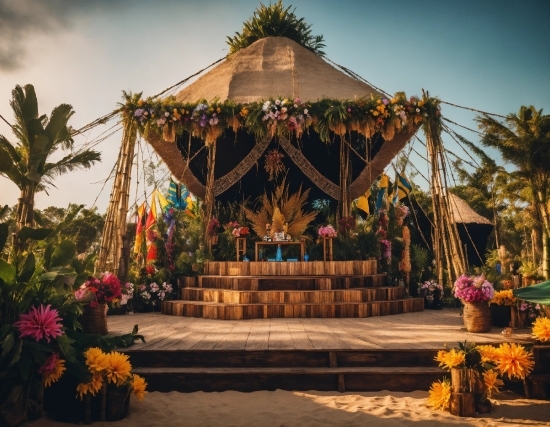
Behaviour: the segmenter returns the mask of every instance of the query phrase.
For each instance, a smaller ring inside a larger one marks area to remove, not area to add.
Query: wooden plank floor
[[[530,329],[515,330],[512,336],[506,337],[501,334],[502,328],[493,328],[491,332],[483,334],[469,333],[465,330],[458,309],[445,309],[440,311],[426,310],[422,312],[358,319],[260,319],[236,321],[202,319],[163,315],[159,313],[148,313],[107,317],[109,332],[118,335],[130,332],[134,324],[139,324],[139,332],[145,336],[146,343],[138,343],[127,350],[265,350],[296,349],[300,350],[317,349],[439,349],[446,345],[451,347],[464,340],[480,343],[497,343],[505,341],[531,342]]]

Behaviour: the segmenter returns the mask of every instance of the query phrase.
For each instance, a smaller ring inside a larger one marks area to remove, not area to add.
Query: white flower
[[[307,115],[308,115],[308,109],[304,109],[304,114]]]
[[[287,108],[285,107],[284,107],[280,110],[284,113],[286,113],[287,112]]]
[[[147,293],[149,292],[144,292],[142,293],[141,294],[142,298],[146,300],[149,300],[151,298],[151,294]]]
[[[155,283],[154,282],[150,284],[150,291],[153,293],[157,292],[159,290],[159,286]]]
[[[277,99],[275,102],[275,103],[277,106],[281,104],[281,101]]]
[[[271,104],[270,101],[266,101],[263,106],[262,109],[264,112],[268,110]]]
[[[170,113],[169,112],[165,112],[165,115],[164,113],[165,117],[169,117],[170,115]]]
[[[420,111],[420,109],[418,108],[416,108],[416,112],[419,113]]]

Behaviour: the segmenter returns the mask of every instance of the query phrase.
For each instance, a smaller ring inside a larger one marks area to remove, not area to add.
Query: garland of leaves
[[[331,143],[331,133],[342,136],[349,132],[356,131],[368,138],[380,132],[385,140],[392,140],[396,133],[406,130],[411,132],[416,124],[425,122],[428,117],[438,121],[440,117],[439,99],[427,96],[407,98],[403,92],[399,92],[391,99],[374,96],[350,100],[340,100],[325,98],[313,103],[304,103],[300,99],[278,98],[247,104],[238,104],[229,100],[223,102],[202,100],[196,103],[181,103],[172,96],[161,100],[149,98],[143,100],[140,94],[126,96],[126,102],[122,109],[124,115],[135,122],[141,132],[147,136],[151,132],[162,134],[165,141],[175,141],[176,135],[186,131],[204,140],[207,145],[212,145],[227,127],[236,131],[241,127],[261,138],[270,134],[288,137],[295,135],[299,138],[305,132],[312,129],[318,133],[322,142]]]

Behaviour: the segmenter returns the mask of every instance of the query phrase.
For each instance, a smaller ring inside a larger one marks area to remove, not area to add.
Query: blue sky
[[[135,0],[0,0],[0,115],[13,121],[9,102],[14,85],[34,84],[38,95],[40,111],[47,114],[59,103],[71,103],[77,113],[70,121],[74,127],[79,127],[116,108],[123,90],[153,95],[227,54],[226,36],[235,34],[260,3],[256,0],[149,1]],[[311,23],[313,34],[324,34],[327,58],[351,69],[386,92],[404,91],[409,95],[420,95],[423,88],[444,101],[504,115],[518,110],[521,105],[534,105],[550,114],[550,0],[414,0],[356,1],[293,0],[284,2],[296,6],[296,15]],[[57,189],[37,195],[37,207],[64,206],[71,202],[92,205],[102,186],[96,182],[106,178],[115,162],[121,134],[116,134],[97,147],[103,154],[103,162],[89,171],[69,174],[56,180]],[[468,127],[475,127],[473,113],[443,104],[443,115]],[[17,187],[0,177],[0,204],[15,204],[18,196]],[[96,202],[102,212],[108,204],[109,183]],[[413,155],[411,162],[423,173],[426,169],[426,162]],[[447,147],[461,156],[467,157],[454,142],[446,140]],[[0,133],[13,140],[9,127],[0,121]],[[105,130],[99,129],[76,141],[77,145]],[[476,140],[476,135],[461,130],[466,137]],[[415,148],[421,152],[424,148],[416,144]],[[418,184],[425,186],[419,176]]]

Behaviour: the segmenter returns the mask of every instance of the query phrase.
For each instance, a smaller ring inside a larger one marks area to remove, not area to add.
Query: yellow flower
[[[478,349],[480,353],[482,358],[482,362],[497,362],[499,356],[497,348],[490,345],[480,345],[476,347]]]
[[[390,104],[394,104],[398,102],[397,98],[392,98],[390,102],[392,103]]]
[[[420,107],[424,105],[425,101],[423,100],[419,100],[417,105]]]
[[[427,400],[427,404],[437,409],[447,409],[449,406],[451,394],[451,389],[450,382],[446,378],[443,382],[439,381],[432,383],[429,392],[429,396]]]
[[[142,106],[144,102],[142,99],[139,99],[137,103],[139,105],[137,106]]]
[[[44,373],[43,378],[44,387],[49,387],[53,383],[58,381],[63,374],[66,369],[65,364],[64,366],[65,361],[61,359],[56,359],[54,369],[50,371]]]
[[[107,356],[102,350],[96,347],[91,347],[84,353],[86,357],[86,364],[88,367],[88,369],[91,373],[100,372],[108,368]]]
[[[515,377],[521,379],[525,379],[533,369],[534,363],[531,353],[527,352],[524,347],[515,343],[502,343],[498,349],[498,353],[497,368],[500,373],[508,375],[509,378]]]
[[[136,374],[134,374],[131,386],[133,391],[136,396],[138,400],[142,401],[144,397],[148,392],[146,390],[147,383],[144,378]]]
[[[118,385],[122,385],[131,374],[131,365],[128,359],[129,356],[115,351],[113,351],[107,355],[107,363],[106,378],[108,382],[112,382]]]
[[[492,393],[494,392],[498,393],[499,391],[498,387],[505,385],[502,380],[498,378],[498,372],[491,370],[483,372],[483,380],[485,385],[487,389],[487,397],[491,397]]]
[[[533,324],[532,333],[533,337],[542,342],[550,341],[550,318],[543,318],[541,317],[536,319],[535,323]]]
[[[374,117],[377,117],[379,114],[379,112],[377,111],[373,111],[372,113]]]
[[[89,383],[81,383],[77,385],[77,397],[79,397],[82,401],[85,394],[89,393],[93,396],[97,394],[102,387],[103,383],[103,378],[101,373],[95,373],[92,378],[92,381]]]
[[[446,350],[439,350],[434,360],[441,363],[444,362],[447,352]]]
[[[461,350],[452,349],[443,355],[441,362],[439,366],[449,370],[462,364],[465,362],[465,353]]]
[[[511,290],[502,290],[494,293],[494,297],[490,300],[490,304],[495,304],[499,305],[512,306],[516,304],[517,298],[513,296],[513,291]]]

